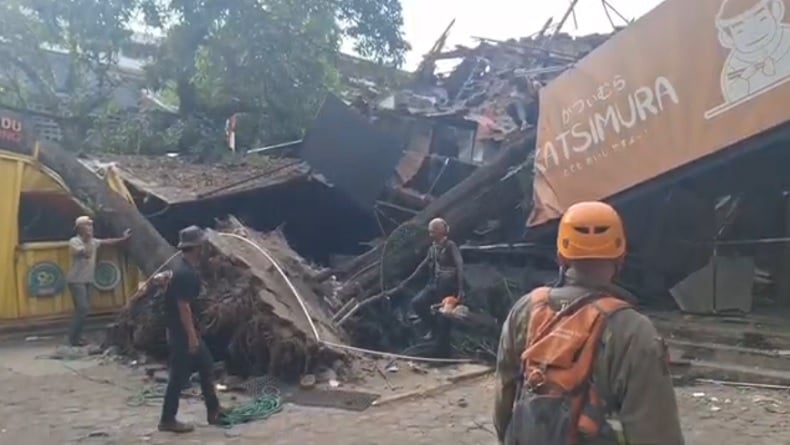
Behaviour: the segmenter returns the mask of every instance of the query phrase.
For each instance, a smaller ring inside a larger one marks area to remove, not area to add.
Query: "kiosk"
[[[0,328],[16,325],[26,326],[69,317],[73,309],[72,299],[66,285],[66,274],[70,266],[68,240],[74,235],[73,224],[76,217],[83,214],[91,215],[91,211],[76,199],[58,175],[37,161],[36,143],[31,143],[27,123],[16,114],[0,109],[0,209],[0,284]],[[125,304],[126,298],[136,290],[140,274],[121,248],[104,247],[98,253],[94,292],[91,299],[92,315],[107,314],[117,311]],[[128,191],[110,172],[105,179],[114,190],[128,197]],[[96,228],[97,237],[107,237],[99,224]]]

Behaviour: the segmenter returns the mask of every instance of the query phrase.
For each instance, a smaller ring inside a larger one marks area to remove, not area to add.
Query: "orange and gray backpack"
[[[611,439],[611,443],[617,443],[615,433],[606,420],[606,407],[593,380],[593,370],[596,356],[609,315],[632,306],[628,303],[612,296],[593,294],[581,297],[559,310],[553,309],[549,303],[550,288],[540,288],[532,291],[526,349],[522,355],[523,381],[516,401],[506,440],[506,445],[577,445],[582,440]]]

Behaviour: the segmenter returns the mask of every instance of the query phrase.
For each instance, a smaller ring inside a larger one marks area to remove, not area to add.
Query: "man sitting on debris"
[[[88,216],[81,216],[76,218],[74,228],[77,235],[70,239],[69,244],[71,259],[71,266],[67,275],[67,284],[72,297],[74,309],[72,321],[68,336],[70,346],[82,346],[86,344],[82,337],[84,325],[90,310],[90,296],[92,292],[95,278],[95,271],[97,255],[99,247],[119,245],[128,241],[131,235],[130,231],[126,230],[121,238],[105,239],[98,239],[94,237],[94,229],[93,220]]]
[[[171,271],[164,294],[168,344],[170,352],[169,367],[169,378],[158,430],[179,433],[193,432],[193,426],[176,421],[181,391],[186,385],[195,367],[198,371],[202,394],[207,410],[207,420],[210,425],[219,425],[223,412],[215,391],[213,375],[214,361],[210,352],[198,333],[193,305],[201,291],[201,280],[198,271],[205,243],[205,235],[202,229],[195,226],[190,226],[180,231],[178,248],[182,251],[182,257]]]
[[[449,224],[443,219],[437,218],[430,221],[428,229],[432,242],[425,258],[411,275],[391,292],[397,293],[406,287],[414,278],[427,269],[430,277],[427,284],[411,301],[412,308],[421,321],[429,331],[425,338],[430,339],[436,326],[436,318],[432,311],[432,306],[440,303],[445,297],[454,296],[460,301],[463,296],[463,260],[458,246],[448,238],[449,232]]]
[[[612,282],[622,266],[626,250],[626,239],[620,217],[612,207],[600,202],[585,202],[571,206],[561,219],[557,241],[558,258],[564,273],[557,286],[535,289],[515,303],[502,329],[497,361],[494,422],[501,444],[548,445],[589,444],[613,445],[621,441],[627,444],[681,445],[684,441],[680,427],[677,405],[668,366],[668,353],[664,342],[650,321],[634,309],[635,297]],[[622,426],[622,434],[618,434],[605,418],[616,413]]]

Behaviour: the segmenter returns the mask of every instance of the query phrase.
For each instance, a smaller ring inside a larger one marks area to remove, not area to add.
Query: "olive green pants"
[[[74,309],[73,316],[68,336],[69,343],[73,346],[80,346],[82,334],[90,309],[90,296],[92,288],[91,284],[87,283],[68,283],[68,287],[72,296]]]

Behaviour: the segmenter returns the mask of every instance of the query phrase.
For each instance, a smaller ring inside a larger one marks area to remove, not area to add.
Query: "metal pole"
[[[712,295],[713,313],[717,314],[717,276],[718,276],[717,269],[718,243],[715,239],[713,244],[712,261],[712,277],[713,281],[712,286]]]
[[[763,238],[759,239],[739,240],[725,241],[715,242],[720,246],[752,245],[766,244],[785,243],[790,242],[790,237],[779,237],[775,238]]]
[[[567,20],[571,15],[575,9],[576,6],[579,0],[573,0],[562,19],[561,20],[558,24],[554,34],[555,36],[559,34]]]

